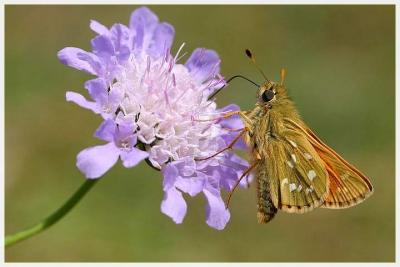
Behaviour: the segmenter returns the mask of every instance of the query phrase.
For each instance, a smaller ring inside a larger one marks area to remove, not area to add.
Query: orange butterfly
[[[257,95],[258,100],[254,108],[249,111],[238,111],[225,114],[225,118],[236,114],[240,115],[243,120],[245,127],[238,136],[227,149],[232,148],[233,144],[242,136],[251,149],[252,161],[251,167],[242,175],[241,179],[253,171],[256,175],[258,198],[258,212],[257,216],[260,223],[266,223],[272,219],[279,209],[291,213],[304,213],[312,210],[317,207],[336,209],[351,207],[361,202],[373,193],[373,186],[367,177],[337,154],[334,150],[321,141],[307,126],[300,117],[293,103],[289,98],[284,83],[285,71],[281,70],[281,82],[277,83],[268,80],[260,69],[266,80],[259,88]],[[255,64],[254,56],[246,49],[247,54]],[[231,196],[233,189],[228,199],[228,203]],[[239,180],[235,187],[239,184]]]

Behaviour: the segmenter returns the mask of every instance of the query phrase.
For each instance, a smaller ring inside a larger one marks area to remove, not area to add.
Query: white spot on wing
[[[285,184],[288,184],[288,179],[286,178],[284,178],[281,183],[281,187],[284,187]]]
[[[291,183],[290,185],[289,183],[289,188],[290,192],[294,191],[297,187],[295,183]]]
[[[311,193],[314,189],[312,185],[310,187],[305,189],[306,193]]]
[[[297,145],[294,141],[290,140],[289,139],[290,144],[295,148],[297,148]]]
[[[307,175],[311,182],[312,180],[313,182],[313,179],[317,176],[315,171],[314,170],[310,170]]]
[[[291,161],[287,161],[287,163],[290,168],[294,168],[294,166],[292,162]]]
[[[312,156],[308,153],[304,153],[304,155],[307,160],[311,160],[312,158]]]
[[[296,157],[294,154],[291,154],[292,161],[295,163],[297,162]]]
[[[302,185],[300,184],[297,189],[297,190],[299,193],[302,189]]]

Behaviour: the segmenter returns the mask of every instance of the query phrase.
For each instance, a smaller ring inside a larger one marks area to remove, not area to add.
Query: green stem
[[[81,199],[91,188],[95,184],[97,180],[86,180],[74,194],[58,209],[52,214],[39,223],[30,228],[11,235],[5,237],[5,247],[12,245],[37,234],[48,228],[54,224],[67,214]]]

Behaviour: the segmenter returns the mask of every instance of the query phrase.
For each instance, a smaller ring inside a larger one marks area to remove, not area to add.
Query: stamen
[[[174,58],[174,62],[176,62],[179,55],[179,54],[185,45],[185,43],[182,43],[182,44],[178,50],[178,51]]]
[[[168,71],[170,74],[172,70],[174,65],[174,60],[171,60],[169,64]]]
[[[213,77],[216,75],[214,74],[216,71],[218,66],[220,65],[221,61],[222,60],[217,60],[219,61],[215,64],[214,65],[211,70],[209,75],[207,76],[209,77]]]
[[[224,87],[227,84],[224,79],[223,77],[218,80],[211,80],[211,84],[210,84],[202,90],[209,89],[211,89],[211,87],[215,87],[221,83],[222,83]],[[217,88],[216,90],[218,90]]]
[[[176,87],[176,81],[175,74],[172,74],[172,78],[173,86]]]
[[[147,64],[146,73],[147,71],[150,75],[150,72],[151,60],[149,56],[147,56]]]
[[[175,99],[174,103],[176,103],[189,91],[187,90],[183,91],[183,93],[176,99]]]
[[[186,54],[187,56],[187,52],[185,52],[174,62],[179,62]]]
[[[127,113],[127,112],[124,106],[122,105],[119,106],[119,107],[125,116]]]
[[[164,90],[164,94],[166,103],[169,109],[171,109],[171,108],[168,95],[166,90]]]

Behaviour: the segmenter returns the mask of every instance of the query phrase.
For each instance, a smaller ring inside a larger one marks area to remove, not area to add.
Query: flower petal
[[[90,28],[95,32],[101,35],[108,35],[110,32],[107,27],[103,25],[95,20],[91,20],[90,23]]]
[[[58,52],[58,57],[61,62],[66,65],[70,66],[79,70],[85,71],[91,74],[98,75],[101,70],[101,65],[98,59],[94,54],[90,53],[78,48],[70,47],[66,47]]]
[[[181,176],[186,176],[186,177],[195,175],[196,167],[196,163],[193,157],[184,157],[186,158],[182,158],[176,161],[173,161],[172,164],[173,165],[178,169],[180,177]]]
[[[108,101],[109,105],[114,107],[113,111],[115,111],[123,99],[124,97],[125,91],[120,87],[112,87],[108,95]]]
[[[201,83],[205,82],[207,80],[211,77],[218,73],[220,69],[219,64],[220,60],[218,55],[215,51],[202,48],[196,48],[193,52],[188,60],[185,65],[189,70],[193,77]]]
[[[118,146],[122,145],[124,147],[130,148],[135,146],[137,143],[137,135],[133,133],[136,129],[136,125],[131,122],[128,124],[119,124],[115,132],[114,137],[114,143],[119,144]]]
[[[142,7],[137,9],[131,14],[130,23],[130,27],[134,32],[135,35],[133,41],[133,47],[137,49],[145,49],[147,48],[158,22],[158,18],[151,10],[146,7]]]
[[[236,130],[243,129],[244,125],[239,115],[235,115],[228,118],[226,118],[222,119],[219,123],[223,128],[226,128]],[[228,132],[224,135],[222,136],[225,141],[226,145],[228,145],[237,137],[240,132],[236,131],[232,132]],[[221,112],[236,111],[241,109],[235,104],[231,104],[219,110]],[[242,149],[244,150],[248,148],[246,144],[245,143],[243,138],[241,138],[235,143],[234,148],[237,149]]]
[[[222,199],[220,194],[214,194],[207,190],[203,190],[203,192],[205,196],[207,201],[206,208],[206,223],[210,226],[218,230],[220,230],[224,229],[226,225],[230,218],[230,213],[228,209],[226,209],[224,201]]]
[[[226,153],[226,157],[224,160],[226,165],[240,173],[244,172],[249,167],[249,163],[245,160],[235,154],[231,152],[227,152],[229,153]]]
[[[179,174],[177,168],[170,163],[167,164],[162,167],[162,173],[164,178],[163,181],[163,190],[166,191],[167,191],[174,187],[174,185]]]
[[[151,41],[148,48],[148,53],[155,58],[158,58],[165,55],[165,52],[171,47],[175,33],[173,26],[167,23],[162,23],[158,24],[155,30]]]
[[[170,151],[164,148],[163,146],[159,145],[155,145],[151,147],[150,152],[149,159],[153,166],[159,169],[161,169],[161,165],[165,163],[169,160],[169,158],[171,155]]]
[[[173,187],[174,188],[172,188],[165,192],[164,198],[161,204],[161,212],[172,218],[173,221],[178,224],[182,223],[183,220],[186,214],[187,209],[187,205],[182,195],[183,194]]]
[[[239,178],[238,174],[238,172],[234,170],[234,169],[230,167],[220,166],[216,171],[214,174],[214,175],[218,175],[220,180],[220,187],[230,192],[236,183],[238,178]],[[241,174],[241,173],[239,174],[240,176]],[[245,177],[244,180],[246,179]]]
[[[124,167],[129,168],[133,167],[140,163],[143,160],[149,156],[149,153],[145,151],[140,150],[136,148],[132,148],[131,151],[127,152],[121,152],[121,159]]]
[[[107,88],[108,90],[106,83],[103,79],[99,78],[97,78],[85,82],[85,87],[88,91],[93,100],[94,100],[99,103],[102,103],[106,101],[108,93],[107,92]]]
[[[237,176],[236,181],[249,167],[249,163],[245,160],[233,153],[229,153],[230,155],[230,162],[232,163],[227,163],[233,168],[236,170]],[[246,177],[247,178],[242,179],[239,185],[242,187],[248,187],[249,183],[251,183],[254,178],[254,176],[251,172],[251,174]]]
[[[250,173],[248,176],[240,181],[239,186],[241,186],[243,188],[247,188],[251,185],[250,184],[254,179],[254,173]]]
[[[128,59],[129,57],[132,44],[131,43],[131,33],[129,29],[129,28],[124,25],[120,24],[114,24],[111,29],[111,39],[113,43],[115,51],[115,53],[118,58],[120,62],[122,62]]]
[[[217,172],[220,177],[220,186],[226,190],[231,191],[238,180],[242,175],[249,167],[249,163],[245,160],[233,153],[226,153],[226,154],[222,161],[220,168],[218,168]],[[248,187],[250,183],[251,183],[253,179],[253,175],[251,174],[243,178],[240,182],[240,187]]]
[[[112,43],[109,37],[105,35],[100,35],[98,36],[97,36],[91,40],[92,47],[95,54],[105,58],[107,59],[113,55],[114,53],[114,48]]]
[[[241,120],[239,115],[235,115],[230,117],[222,119],[219,124],[223,127],[233,129],[239,129],[244,128],[244,125],[242,121]],[[234,104],[230,104],[217,111],[222,112],[236,111],[240,110],[240,107],[238,105]]]
[[[103,121],[103,122],[96,131],[94,136],[102,140],[110,142],[113,142],[115,133],[116,131],[116,125],[112,119],[110,119]]]
[[[99,110],[97,105],[95,102],[87,101],[85,98],[85,97],[78,93],[67,91],[66,94],[66,100],[70,102],[73,102],[82,107],[87,109],[91,110],[97,114],[99,113]]]
[[[176,181],[175,186],[184,192],[189,194],[192,198],[193,197],[199,193],[204,189],[204,184],[206,179],[206,175],[202,174],[201,172],[197,172],[197,175],[192,177],[179,177]]]
[[[238,136],[239,132],[230,132],[222,136],[227,146],[232,143],[234,139]],[[240,149],[244,150],[248,149],[248,147],[245,142],[242,136],[234,145],[233,148],[236,149]]]
[[[77,166],[82,173],[88,178],[97,178],[101,176],[111,168],[117,162],[119,155],[119,150],[112,142],[107,144],[88,148],[80,152],[77,156]]]

